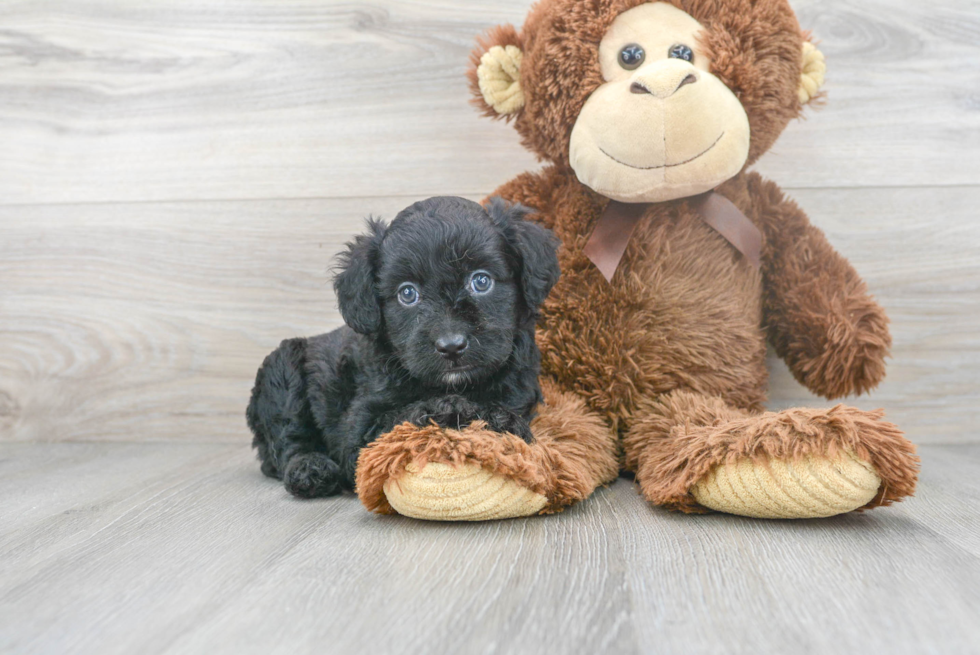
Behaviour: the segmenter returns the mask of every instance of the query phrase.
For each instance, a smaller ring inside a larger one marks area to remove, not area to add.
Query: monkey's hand
[[[764,317],[770,340],[779,356],[783,358],[798,381],[815,393],[828,398],[864,393],[875,387],[885,375],[885,362],[891,343],[886,313],[868,293],[866,284],[850,263],[831,246],[822,232],[811,224],[802,209],[784,197],[777,186],[755,174],[749,174],[748,179],[753,208],[765,236],[762,267],[764,282]]]

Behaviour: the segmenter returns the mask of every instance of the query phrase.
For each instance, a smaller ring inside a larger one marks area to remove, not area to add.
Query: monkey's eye
[[[396,295],[400,303],[405,306],[411,306],[417,304],[421,298],[418,290],[412,283],[403,283],[399,287]]]
[[[633,70],[639,67],[643,62],[645,58],[645,53],[642,47],[637,44],[628,44],[619,52],[619,62],[621,67],[627,70]]]
[[[474,294],[487,294],[493,287],[494,281],[490,274],[484,271],[475,271],[470,278],[470,287]]]
[[[687,61],[692,64],[694,59],[694,54],[692,50],[689,46],[682,44],[675,44],[668,50],[668,57],[682,59]]]

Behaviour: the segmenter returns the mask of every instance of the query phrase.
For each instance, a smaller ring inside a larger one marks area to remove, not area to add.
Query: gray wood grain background
[[[485,4],[442,0],[347,2],[304,0],[106,2],[25,0],[0,4],[0,435],[0,440],[245,440],[243,410],[255,367],[283,337],[320,333],[341,323],[329,287],[331,257],[371,213],[389,217],[411,201],[436,193],[479,198],[518,172],[538,167],[508,126],[481,118],[469,105],[463,72],[474,37],[497,22],[521,23],[529,3],[521,0]],[[827,105],[792,126],[756,168],[784,186],[863,274],[892,317],[896,345],[887,382],[858,406],[884,407],[917,443],[975,443],[980,375],[980,215],[980,6],[976,1],[851,3],[794,1],[803,26],[814,31],[829,61]],[[794,382],[780,361],[773,360],[772,407],[822,403]]]

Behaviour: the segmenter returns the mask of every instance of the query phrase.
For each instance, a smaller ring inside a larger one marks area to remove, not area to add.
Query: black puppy
[[[460,428],[475,420],[484,420],[492,430],[513,433],[531,442],[530,421],[542,397],[538,381],[540,357],[533,334],[538,309],[559,276],[555,240],[548,230],[522,219],[529,209],[493,198],[487,210],[470,200],[439,196],[416,203],[399,213],[389,226],[369,218],[367,234],[356,238],[342,255],[334,287],[346,326],[321,336],[286,340],[266,358],[258,372],[246,415],[264,475],[283,479],[288,492],[301,497],[327,496],[352,488],[360,449],[402,422]]]

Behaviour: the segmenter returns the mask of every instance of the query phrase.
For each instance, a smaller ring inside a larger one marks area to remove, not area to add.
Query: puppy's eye
[[[484,294],[489,292],[493,287],[494,282],[492,277],[484,271],[477,271],[471,276],[470,283],[471,290],[476,294]]]
[[[675,44],[668,50],[668,58],[676,58],[685,60],[693,64],[694,54],[692,50],[689,46],[682,44]]]
[[[619,52],[619,63],[621,67],[627,70],[633,70],[639,67],[643,62],[645,58],[645,53],[642,47],[637,44],[628,44]]]
[[[409,283],[404,283],[399,287],[396,295],[400,303],[405,306],[411,306],[417,304],[420,299],[420,295],[416,287]]]

